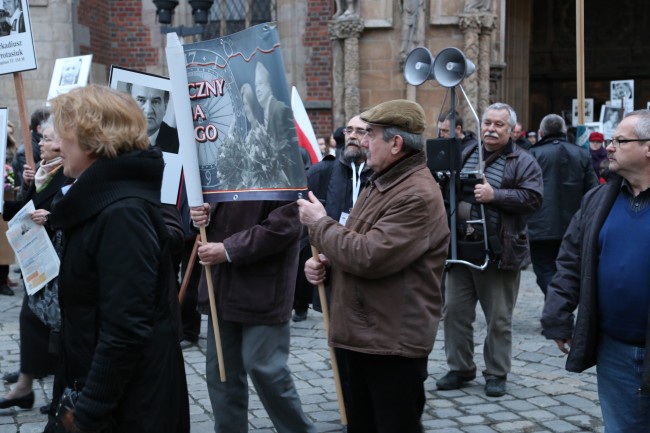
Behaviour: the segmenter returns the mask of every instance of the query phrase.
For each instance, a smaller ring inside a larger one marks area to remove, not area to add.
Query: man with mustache
[[[482,271],[462,264],[454,264],[448,270],[445,304],[443,309],[446,358],[450,371],[436,383],[438,390],[450,390],[459,388],[476,377],[476,365],[473,360],[474,353],[473,326],[477,302],[479,302],[486,318],[487,328],[484,351],[485,369],[485,393],[489,396],[497,397],[505,395],[507,376],[511,368],[512,336],[512,316],[518,293],[521,269],[531,263],[527,236],[526,217],[542,205],[543,189],[542,172],[534,157],[512,142],[511,133],[517,122],[515,111],[506,103],[495,103],[488,107],[483,116],[481,128],[484,167],[482,179],[478,179],[470,193],[460,197],[459,214],[459,241],[469,236],[480,237],[483,229],[465,221],[481,219],[480,205],[484,205],[491,259],[486,269]],[[463,149],[463,172],[476,171],[479,161],[477,145]]]
[[[566,370],[580,373],[596,364],[598,392],[606,432],[647,432],[650,422],[650,295],[647,285],[650,280],[650,257],[647,253],[647,243],[650,238],[650,127],[650,110],[637,110],[627,114],[617,127],[611,140],[605,140],[612,175],[606,184],[594,188],[586,193],[566,232],[556,261],[557,271],[549,285],[541,322],[544,336],[555,341],[559,349],[567,355]]]
[[[345,146],[337,159],[329,156],[310,168],[307,173],[308,187],[324,204],[328,216],[343,224],[355,203],[361,189],[373,172],[365,163],[367,157],[361,148],[360,142],[365,133],[367,125],[358,115],[352,117],[343,131],[345,138]],[[312,298],[313,286],[306,281],[303,270],[304,262],[312,255],[306,229],[301,240],[301,258],[299,266],[293,320],[297,322],[306,320],[308,305]],[[314,307],[319,310],[320,304],[317,296],[314,300]],[[325,287],[329,298],[329,283]]]

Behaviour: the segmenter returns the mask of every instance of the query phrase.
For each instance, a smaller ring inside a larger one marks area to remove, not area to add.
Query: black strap
[[[489,249],[493,256],[500,256],[502,249],[500,239],[495,229],[489,221],[488,215],[485,215],[485,224],[487,232]],[[483,173],[486,168],[495,162],[504,152],[508,146],[505,146],[494,152],[486,159],[484,161],[484,166]],[[465,155],[462,162],[462,166],[464,166],[470,157],[478,147],[478,142]],[[467,212],[471,212],[469,209]],[[462,202],[459,207],[462,205]],[[469,203],[471,207],[471,203]]]
[[[496,161],[499,157],[505,150],[507,146],[505,146],[491,154],[484,162],[484,168],[489,166]],[[466,153],[463,159],[461,166],[462,167],[465,165],[469,158],[474,152],[478,148],[478,144],[473,145],[471,150]]]

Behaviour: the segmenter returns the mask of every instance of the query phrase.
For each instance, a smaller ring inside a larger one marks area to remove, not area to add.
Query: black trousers
[[[547,288],[556,272],[556,260],[561,244],[561,240],[546,240],[544,241],[530,241],[530,251],[533,270],[536,275],[536,282],[546,297]]]
[[[398,356],[372,355],[341,349],[346,354],[338,359],[346,363],[349,376],[349,387],[350,401],[346,402],[348,421],[348,433],[423,433],[421,418],[425,402],[424,382],[428,376],[427,369],[427,358],[409,358]]]
[[[182,338],[192,342],[197,342],[199,336],[201,323],[201,318],[200,314],[197,310],[198,294],[198,288],[202,269],[197,255],[194,263],[186,291],[183,303],[181,304]],[[194,239],[190,239],[185,241],[182,253],[181,270],[181,275],[184,276],[188,270],[187,269],[194,244]]]

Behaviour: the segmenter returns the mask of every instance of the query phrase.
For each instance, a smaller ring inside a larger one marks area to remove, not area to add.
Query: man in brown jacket
[[[348,419],[348,432],[375,431],[403,433],[422,433],[420,420],[425,400],[423,383],[427,377],[427,358],[433,346],[441,312],[440,282],[448,248],[449,230],[441,193],[428,168],[423,150],[424,114],[422,107],[413,101],[396,100],[383,103],[361,114],[361,119],[369,124],[360,143],[367,156],[366,164],[375,171],[343,225],[330,217],[312,192],[308,200],[298,200],[301,222],[310,228],[310,242],[323,253],[320,262],[310,259],[305,266],[306,277],[313,285],[323,282],[328,272],[332,278],[330,344],[346,353],[344,360],[350,376],[350,395]]]

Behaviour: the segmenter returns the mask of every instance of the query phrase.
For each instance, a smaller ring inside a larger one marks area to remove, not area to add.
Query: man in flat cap
[[[422,433],[421,419],[425,401],[424,382],[427,377],[427,358],[433,346],[441,312],[440,283],[448,248],[449,230],[441,193],[427,166],[423,149],[424,113],[421,106],[412,101],[395,100],[380,104],[359,116],[367,125],[360,143],[367,156],[366,163],[374,172],[359,196],[346,221],[338,221],[328,216],[325,209],[311,191],[308,200],[298,200],[300,219],[309,229],[311,243],[321,252],[320,261],[309,259],[305,266],[306,278],[313,284],[322,283],[328,275],[331,282],[331,320],[329,344],[345,352],[344,362],[349,374],[350,395],[348,419],[349,433],[372,431],[403,433]]]
[[[491,260],[485,269],[480,270],[464,264],[455,264],[448,268],[444,314],[445,351],[450,372],[437,381],[437,390],[450,390],[459,388],[476,377],[476,368],[474,359],[473,323],[476,317],[476,307],[479,302],[487,321],[487,334],[483,351],[485,363],[485,394],[492,397],[505,395],[507,376],[511,367],[512,337],[512,316],[518,293],[521,269],[531,263],[526,226],[526,217],[541,206],[543,194],[542,172],[535,158],[516,144],[512,138],[512,131],[518,121],[513,108],[503,102],[489,105],[483,115],[481,127],[482,145],[465,148],[462,154],[462,172],[476,172],[481,150],[484,162],[483,175],[469,188],[469,193],[461,196],[458,208],[459,224],[458,240],[476,240],[484,258],[482,228],[470,222],[481,218],[480,204],[484,206]]]

